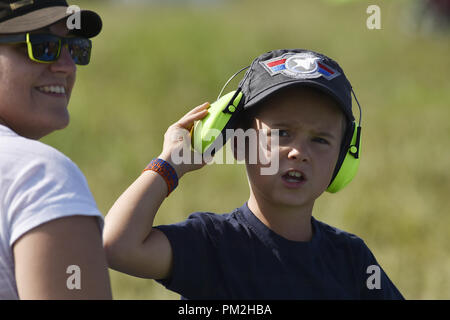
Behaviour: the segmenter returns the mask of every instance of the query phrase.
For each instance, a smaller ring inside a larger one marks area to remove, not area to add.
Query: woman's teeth
[[[62,86],[44,86],[42,87],[38,87],[37,89],[42,92],[49,93],[61,94],[65,94],[65,88]]]

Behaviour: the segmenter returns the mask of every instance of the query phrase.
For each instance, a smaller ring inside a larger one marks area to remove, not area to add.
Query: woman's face
[[[5,125],[20,135],[32,139],[39,139],[55,130],[66,128],[69,122],[69,113],[67,108],[76,77],[76,66],[66,47],[62,48],[61,56],[56,62],[48,64],[35,62],[28,58],[26,44],[0,45],[0,124]],[[55,24],[32,33],[48,33],[60,36],[67,36],[68,30],[64,20]]]

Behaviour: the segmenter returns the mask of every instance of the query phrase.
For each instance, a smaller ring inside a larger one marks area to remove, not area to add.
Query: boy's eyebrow
[[[331,139],[335,139],[335,135],[332,134],[332,133],[325,131],[318,131],[320,132],[315,132],[316,135],[330,138]]]
[[[316,135],[330,138],[331,139],[335,139],[335,135],[330,132],[326,131],[318,131],[312,130],[312,132]],[[272,126],[279,127],[288,127],[292,125],[293,124],[288,121],[288,122],[278,122],[271,124]]]

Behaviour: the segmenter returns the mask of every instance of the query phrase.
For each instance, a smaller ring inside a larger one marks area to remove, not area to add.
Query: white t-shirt
[[[30,230],[53,219],[76,215],[98,216],[100,230],[103,230],[103,218],[96,205],[85,178],[77,166],[67,157],[53,148],[38,141],[27,139],[18,135],[7,127],[0,125],[0,299],[19,299],[15,278],[14,258],[12,249],[15,241]]]

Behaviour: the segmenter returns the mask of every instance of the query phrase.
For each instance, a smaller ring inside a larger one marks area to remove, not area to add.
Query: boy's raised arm
[[[105,225],[103,235],[103,241],[109,265],[113,269],[139,277],[157,279],[169,278],[172,264],[172,251],[168,238],[160,231],[153,228],[154,218],[161,204],[167,196],[168,187],[163,177],[153,171],[144,171],[125,191],[118,199],[109,211],[105,219]],[[196,120],[200,120],[207,115],[209,104],[205,103],[190,111],[178,121],[169,127],[164,136],[163,150],[158,158],[166,161],[174,168],[179,179],[186,173],[200,168],[206,164],[188,164],[184,163],[176,165],[172,162],[171,155],[182,150],[186,138],[190,139],[189,131]]]

